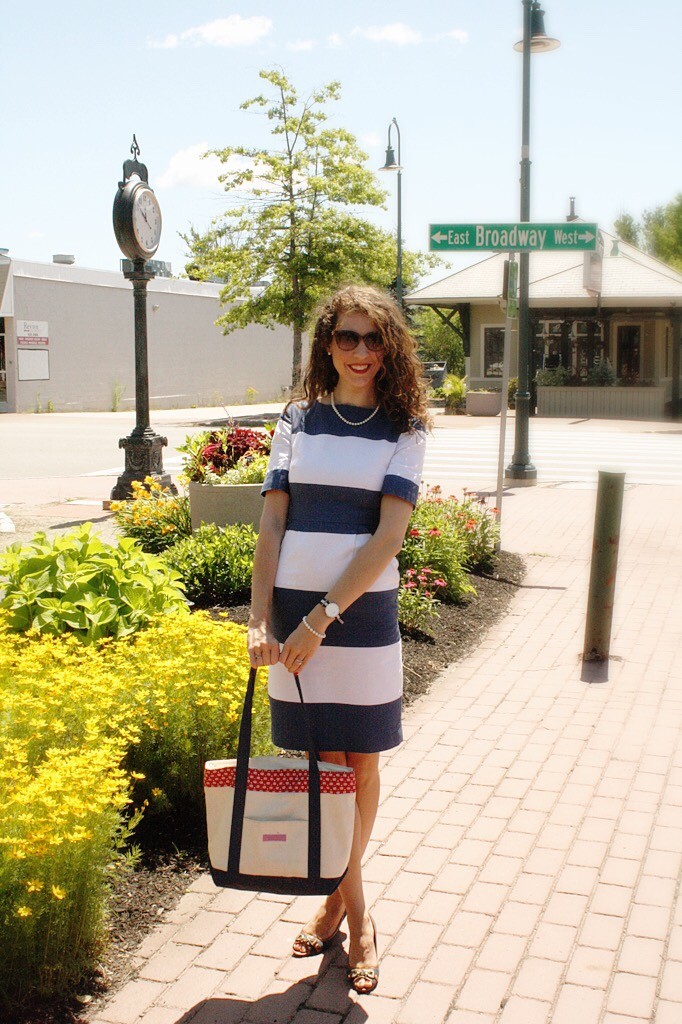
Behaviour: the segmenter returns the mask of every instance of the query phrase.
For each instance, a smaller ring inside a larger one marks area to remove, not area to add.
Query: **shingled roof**
[[[682,304],[682,274],[666,264],[605,231],[600,231],[605,245],[602,266],[602,283],[599,300],[602,307],[621,307],[625,305],[659,307],[670,304]],[[529,297],[531,306],[594,307],[598,293],[585,288],[583,272],[584,256],[583,252],[540,252],[530,254],[530,284]],[[446,308],[462,303],[489,304],[501,298],[504,262],[508,253],[497,253],[475,264],[405,296],[405,303],[409,305],[431,305]]]

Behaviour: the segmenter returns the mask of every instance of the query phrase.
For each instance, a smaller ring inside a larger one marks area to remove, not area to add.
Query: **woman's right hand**
[[[273,635],[267,622],[263,620],[249,620],[247,638],[247,646],[251,667],[256,668],[278,664],[280,656],[280,645]]]

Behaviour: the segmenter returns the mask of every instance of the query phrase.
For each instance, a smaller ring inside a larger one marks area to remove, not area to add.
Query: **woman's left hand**
[[[281,650],[279,661],[292,673],[298,673],[305,665],[321,645],[322,640],[309,631],[301,621],[297,628],[288,636]]]

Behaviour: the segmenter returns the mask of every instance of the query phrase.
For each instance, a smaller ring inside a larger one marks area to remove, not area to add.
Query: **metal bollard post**
[[[622,510],[625,474],[599,471],[598,487],[585,636],[583,656],[583,661],[606,661],[609,656]]]

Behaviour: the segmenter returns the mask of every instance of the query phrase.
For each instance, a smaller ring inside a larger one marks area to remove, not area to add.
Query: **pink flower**
[[[428,535],[431,536],[442,536],[441,531],[437,528],[432,528],[428,530]]]
[[[446,581],[440,578],[433,581],[433,585],[439,587],[446,587]]]
[[[414,568],[410,568],[406,570],[405,575],[407,578],[411,578],[415,576],[416,575],[416,571]]]
[[[417,584],[412,581],[408,581],[403,584],[404,589],[412,589],[416,588]]]

